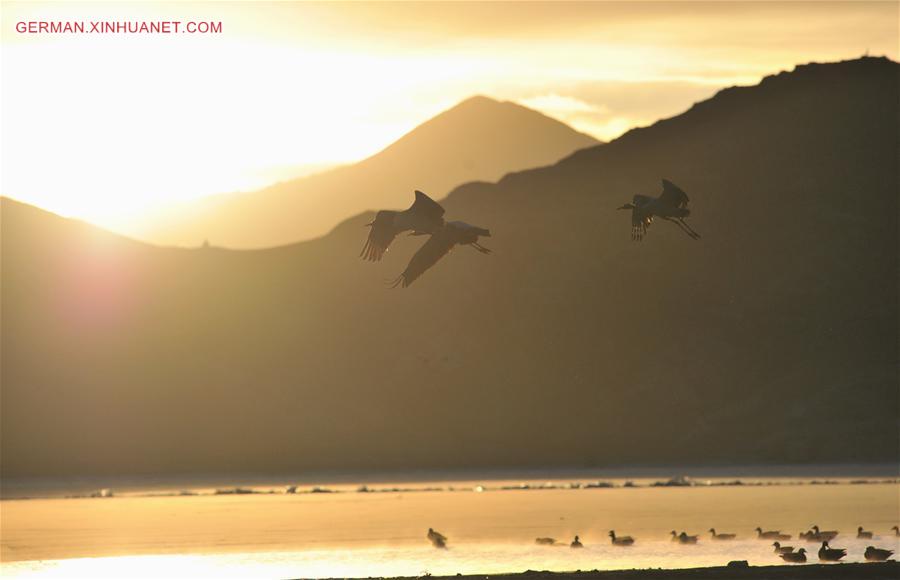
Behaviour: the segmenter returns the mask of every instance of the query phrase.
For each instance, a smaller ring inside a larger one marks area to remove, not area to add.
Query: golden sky
[[[3,3],[0,65],[0,192],[65,215],[80,217],[121,230],[150,205],[216,193],[252,189],[328,164],[352,162],[371,155],[433,115],[476,93],[514,101],[541,111],[606,141],[628,129],[679,113],[724,86],[755,83],[760,77],[805,62],[854,58],[867,52],[898,59],[898,2],[677,2],[511,3],[241,3]],[[16,22],[43,21],[221,21],[222,34],[20,34]]]

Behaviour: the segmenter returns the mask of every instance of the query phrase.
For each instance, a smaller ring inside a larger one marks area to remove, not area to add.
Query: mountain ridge
[[[252,248],[286,244],[324,235],[340,220],[367,209],[402,206],[412,189],[421,189],[438,198],[460,183],[474,180],[495,179],[512,170],[551,163],[579,148],[596,144],[597,140],[541,113],[511,102],[476,95],[422,123],[377,153],[358,162],[301,178],[280,182],[254,192],[223,194],[186,203],[147,219],[148,225],[134,237],[168,245],[198,245],[204,238],[219,246]]]
[[[700,107],[699,114],[637,131],[633,136],[579,152],[551,166],[508,175],[497,182],[457,186],[443,201],[448,216],[492,228],[490,258],[460,247],[404,291],[385,291],[382,280],[400,272],[422,240],[400,236],[381,264],[362,263],[358,258],[370,212],[344,220],[323,238],[255,252],[130,246],[126,256],[112,261],[88,243],[47,244],[38,226],[16,229],[13,212],[3,210],[3,333],[17,340],[4,342],[2,425],[3,476],[186,472],[291,472],[320,469],[397,469],[705,464],[711,465],[894,461],[899,451],[896,434],[898,195],[898,64],[853,61],[824,70],[817,82],[791,82],[774,92],[760,85],[745,89],[750,101]],[[657,194],[662,176],[671,179],[691,195],[692,224],[704,237],[697,243],[666,223],[654,223],[643,243],[630,242],[630,216],[614,209],[638,193]]]

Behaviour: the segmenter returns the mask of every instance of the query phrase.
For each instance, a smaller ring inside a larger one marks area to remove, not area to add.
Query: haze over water
[[[779,564],[769,541],[757,541],[753,528],[778,529],[795,537],[788,544],[808,549],[812,563],[819,545],[797,540],[797,533],[813,524],[842,531],[832,545],[849,549],[846,561],[860,561],[866,545],[900,549],[889,528],[900,521],[900,485],[893,483],[850,484],[851,478],[829,479],[832,484],[810,485],[810,478],[743,479],[760,485],[671,487],[644,487],[656,480],[633,480],[638,487],[623,488],[624,480],[608,480],[617,487],[567,489],[572,480],[525,482],[532,487],[550,484],[552,489],[507,489],[523,482],[503,482],[476,482],[451,482],[369,485],[370,490],[403,489],[359,494],[354,486],[328,486],[339,493],[272,494],[214,495],[209,488],[191,496],[153,496],[141,491],[108,498],[57,498],[2,502],[2,575],[11,578],[91,577],[95,578],[150,577],[280,578],[289,577],[350,577],[517,572],[533,569],[557,571],[661,567],[674,568],[723,565],[734,559],[747,560],[753,565]],[[430,526],[449,536],[449,551],[433,550],[423,536]],[[611,529],[636,537],[638,543],[632,548],[611,547],[607,533]],[[670,541],[670,529],[701,536],[699,546],[682,546]],[[739,534],[736,542],[711,541],[707,529]],[[855,531],[859,524],[881,536],[875,540],[857,540]],[[552,536],[564,545],[556,547],[535,546],[534,537]],[[586,548],[579,551],[568,548],[568,542],[578,533]]]

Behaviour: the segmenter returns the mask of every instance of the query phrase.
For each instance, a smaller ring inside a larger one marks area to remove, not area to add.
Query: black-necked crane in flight
[[[662,179],[663,192],[656,198],[638,194],[633,197],[633,202],[617,208],[621,210],[632,209],[632,240],[641,242],[654,218],[657,217],[674,223],[693,239],[700,239],[700,235],[691,228],[683,219],[691,214],[688,208],[689,198],[685,192],[670,181]]]
[[[371,228],[365,244],[360,254],[361,258],[370,261],[380,261],[397,235],[410,230],[417,235],[433,234],[444,226],[443,216],[445,209],[423,192],[416,190],[414,203],[407,209],[403,211],[384,210],[377,212],[375,219],[366,226]]]
[[[413,256],[404,272],[389,284],[392,289],[398,286],[407,287],[453,249],[457,245],[469,245],[485,255],[492,252],[478,243],[479,237],[491,237],[490,231],[461,221],[451,221],[446,223],[435,231],[428,240]]]

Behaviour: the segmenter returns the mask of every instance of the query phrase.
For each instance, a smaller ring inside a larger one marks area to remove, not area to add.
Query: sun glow
[[[560,7],[536,3],[507,10],[503,5],[475,4],[464,15],[441,4],[369,5],[207,3],[111,4],[4,3],[2,49],[2,157],[0,193],[70,216],[81,217],[127,234],[140,223],[142,213],[173,202],[216,193],[251,190],[308,172],[310,167],[352,162],[371,155],[437,113],[476,93],[524,103],[604,140],[681,111],[725,85],[755,83],[760,76],[804,61],[854,57],[867,50],[897,58],[895,5],[889,3],[819,7],[813,15],[796,5],[768,3],[766,10],[739,3],[704,4],[702,11],[687,3],[633,7],[609,2]],[[14,32],[19,20],[220,20],[223,33],[198,35],[31,35]]]

